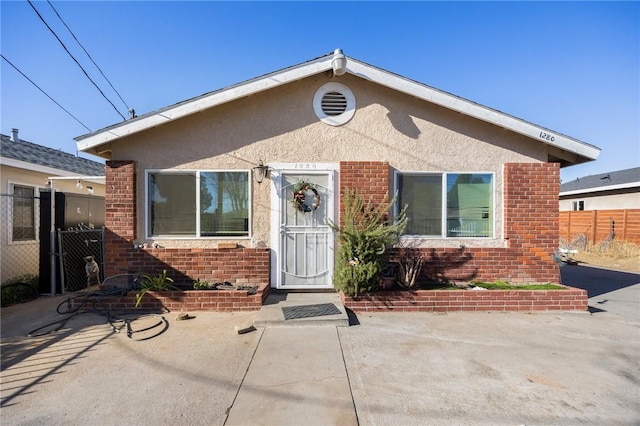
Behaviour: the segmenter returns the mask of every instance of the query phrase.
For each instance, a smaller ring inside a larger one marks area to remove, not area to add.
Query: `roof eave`
[[[371,80],[388,87],[475,118],[510,130],[564,151],[569,151],[577,156],[573,164],[596,160],[601,150],[597,147],[507,114],[436,89],[403,77],[395,75],[349,58],[347,71],[362,78]]]
[[[604,186],[588,188],[579,189],[575,190],[563,191],[559,192],[559,196],[566,196],[583,194],[590,193],[610,191],[616,190],[636,188],[640,188],[640,182],[626,182],[628,183],[621,184]]]
[[[80,151],[96,153],[104,157],[96,148],[120,138],[129,136],[134,134],[204,110],[222,104],[250,95],[274,88],[316,74],[332,69],[331,62],[333,55],[329,55],[269,74],[177,104],[145,115],[132,120],[91,133],[74,138]]]
[[[555,154],[562,153],[560,157],[562,166],[578,164],[598,159],[600,148],[507,114],[439,90],[348,57],[347,64],[347,73],[369,80],[409,95],[526,136],[549,146]],[[333,54],[325,56],[198,97],[92,133],[75,138],[79,150],[108,158],[111,147],[99,148],[111,142],[224,103],[267,90],[332,69]]]

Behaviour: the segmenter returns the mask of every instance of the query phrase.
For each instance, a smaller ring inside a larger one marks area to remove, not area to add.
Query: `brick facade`
[[[557,197],[559,186],[559,165],[551,163],[505,164],[504,171],[504,232],[507,243],[507,248],[421,248],[428,261],[420,277],[424,280],[440,280],[469,281],[473,279],[491,281],[500,279],[515,283],[559,282],[559,268],[552,258],[559,239],[559,219]],[[243,248],[229,249],[207,248],[135,248],[137,216],[136,163],[131,161],[108,161],[106,169],[106,276],[134,272],[156,275],[166,269],[175,282],[190,282],[196,278],[213,282],[228,281],[233,283],[259,285],[265,290],[260,299],[268,295],[270,272],[270,248]],[[387,162],[349,162],[340,162],[340,195],[341,199],[348,189],[355,188],[381,202],[386,200],[390,191],[391,169]],[[494,302],[488,294],[477,306],[484,306],[490,309],[509,310],[518,305],[518,309],[537,310],[545,296],[514,302]],[[239,301],[205,301],[201,308],[218,310],[237,310]],[[575,305],[571,299],[546,302],[561,309],[582,309],[582,299]],[[444,309],[437,302],[424,300],[418,304],[428,310]],[[412,292],[403,292],[392,296],[400,299],[415,298]],[[454,305],[456,309],[471,310],[466,301]],[[413,309],[415,302],[404,300],[405,307]],[[247,298],[247,310],[255,300]],[[456,297],[465,297],[466,292],[457,292]],[[516,297],[530,297],[524,292]]]
[[[421,249],[428,262],[422,272],[422,280],[432,281],[446,279],[456,281],[482,280],[486,281],[503,280],[513,283],[560,283],[559,269],[552,257],[559,241],[559,221],[558,217],[559,165],[555,163],[509,163],[504,165],[504,232],[507,243],[507,248],[425,248]],[[350,187],[373,196],[375,200],[383,201],[390,191],[391,170],[387,162],[340,162],[340,196],[344,195]]]
[[[188,283],[196,279],[207,280],[211,282],[228,281],[232,283],[258,285],[269,283],[269,275],[270,253],[268,248],[238,248],[234,249],[202,248],[134,248],[136,237],[136,163],[129,161],[108,161],[106,169],[106,201],[105,223],[107,229],[105,238],[106,258],[106,266],[105,277],[122,273],[140,273],[156,275],[166,269],[169,276],[177,282]]]

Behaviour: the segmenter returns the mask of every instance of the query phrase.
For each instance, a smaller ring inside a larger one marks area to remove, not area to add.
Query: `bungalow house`
[[[615,209],[640,209],[640,167],[639,167],[582,177],[560,185],[560,211],[604,210]]]
[[[1,282],[27,274],[38,275],[40,254],[40,196],[43,191],[50,191],[52,179],[56,191],[88,198],[89,191],[96,197],[104,197],[104,178],[97,180],[83,180],[79,177],[91,177],[104,176],[105,167],[102,163],[83,158],[58,150],[20,139],[18,129],[12,129],[12,136],[0,135],[1,148],[0,155],[1,186],[2,190],[1,205],[3,224],[0,231]]]
[[[106,158],[106,228],[107,274],[134,272],[160,273],[165,268],[175,280],[201,279],[255,284],[268,283],[276,289],[331,289],[336,239],[326,221],[339,222],[343,197],[354,188],[378,201],[396,193],[399,205],[408,205],[409,224],[403,239],[420,249],[450,279],[501,279],[513,282],[559,282],[559,270],[551,257],[558,246],[558,193],[560,168],[597,159],[599,148],[343,55],[338,51],[155,111],[76,138],[78,150]]]

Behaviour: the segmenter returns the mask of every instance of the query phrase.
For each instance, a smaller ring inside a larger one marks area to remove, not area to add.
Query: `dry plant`
[[[398,283],[399,286],[405,289],[415,288],[417,285],[417,279],[421,271],[425,261],[425,259],[419,247],[405,245],[398,248],[398,266],[399,270]]]
[[[640,257],[640,246],[630,242],[612,239],[613,240],[606,240],[593,245],[589,245],[587,252],[619,259],[625,259],[629,258]]]

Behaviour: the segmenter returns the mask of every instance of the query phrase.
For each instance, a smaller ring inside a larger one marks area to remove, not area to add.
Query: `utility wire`
[[[47,2],[53,10],[57,16],[67,29],[70,32],[74,39],[86,54],[113,90],[128,110],[132,110],[131,109],[110,81],[106,76],[98,65],[93,59],[89,53],[85,48],[80,42],[73,32],[62,18],[51,2],[47,0]]]
[[[41,15],[33,5],[31,0],[26,0],[44,24],[54,36],[73,60],[80,68],[86,76],[96,88],[104,98],[125,121],[126,119],[119,111],[111,101],[110,101],[99,87],[91,78],[83,67],[71,53],[55,32],[53,30],[47,23]]]
[[[56,101],[27,76],[3,55],[0,53],[0,57],[1,57],[19,73],[31,83],[59,107],[63,110],[80,124],[90,132],[93,131],[83,123],[76,117],[63,107]]]

